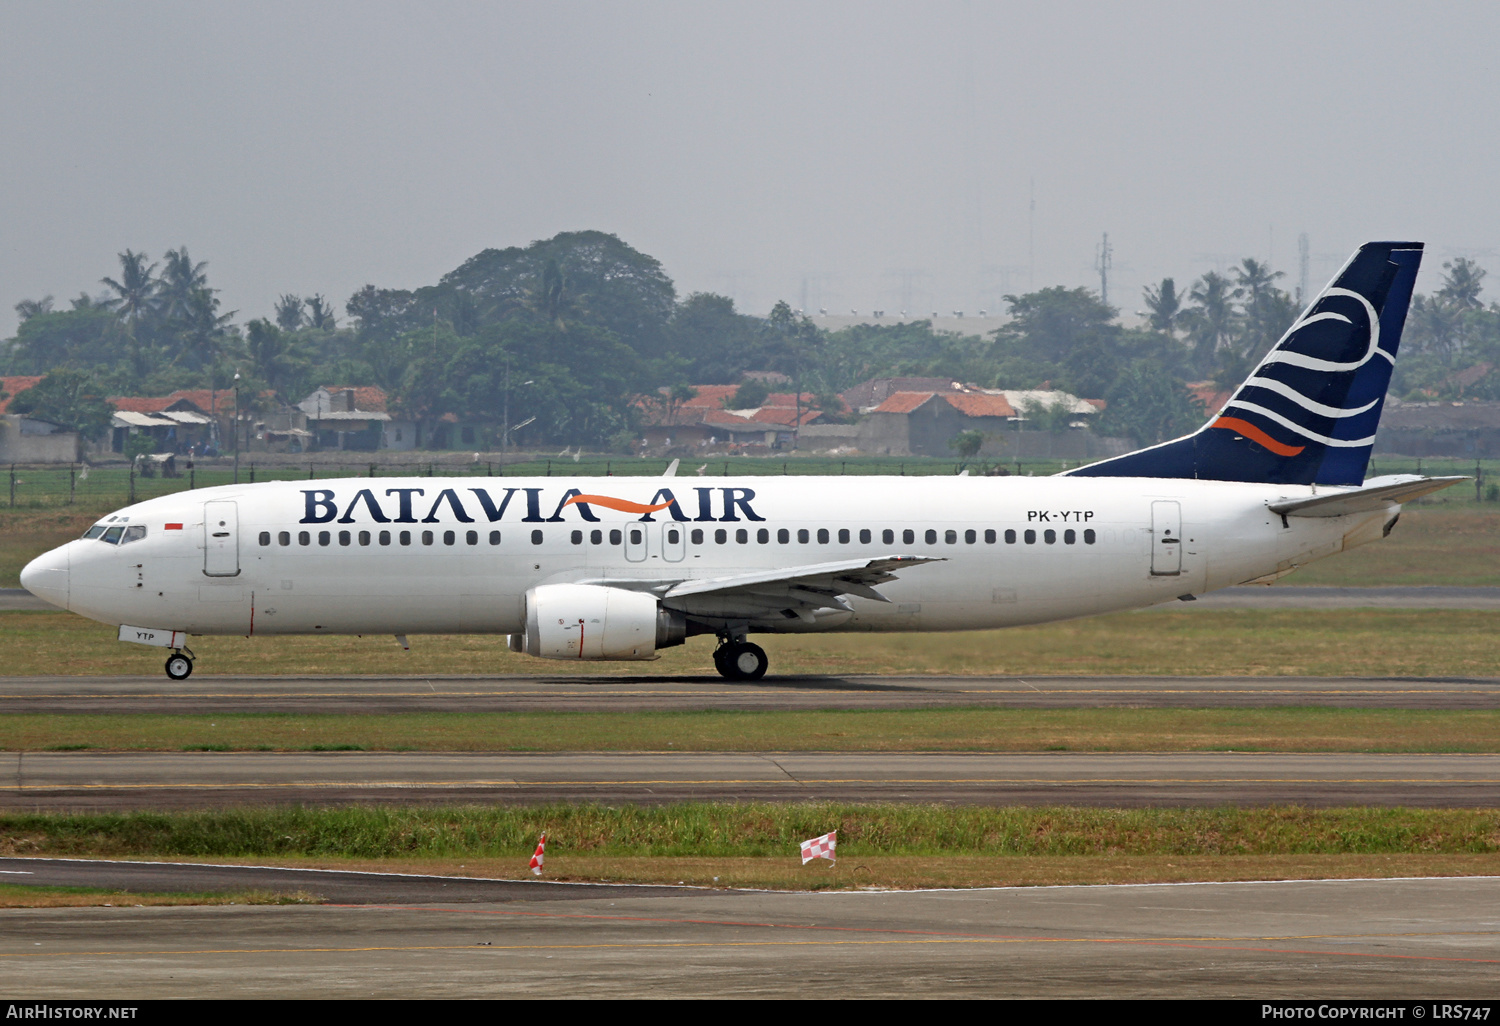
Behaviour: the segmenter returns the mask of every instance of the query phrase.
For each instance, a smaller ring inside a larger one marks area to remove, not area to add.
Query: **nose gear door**
[[[204,575],[212,577],[234,577],[240,574],[238,539],[237,503],[233,501],[212,501],[204,503]]]

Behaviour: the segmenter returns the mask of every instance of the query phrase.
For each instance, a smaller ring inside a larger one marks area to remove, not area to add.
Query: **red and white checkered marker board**
[[[531,858],[529,863],[529,867],[534,875],[538,876],[542,875],[544,862],[544,853],[546,836],[544,832],[540,838],[534,854]]]
[[[814,859],[821,858],[836,862],[836,838],[837,830],[824,835],[802,842],[801,846],[802,864],[806,864]]]

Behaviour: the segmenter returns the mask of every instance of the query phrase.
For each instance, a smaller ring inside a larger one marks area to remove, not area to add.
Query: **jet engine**
[[[654,595],[598,585],[556,584],[539,586],[526,592],[526,632],[510,638],[511,648],[534,656],[555,659],[612,660],[648,660],[657,658],[656,649],[683,644],[687,634],[686,620],[681,612],[662,608]]]

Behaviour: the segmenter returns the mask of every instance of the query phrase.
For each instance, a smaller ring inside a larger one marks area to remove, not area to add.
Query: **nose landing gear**
[[[172,653],[168,658],[165,665],[165,671],[168,677],[175,681],[185,680],[192,674],[194,660],[192,653],[187,650],[179,650]]]
[[[768,666],[768,658],[762,647],[744,640],[726,640],[713,654],[715,666],[719,673],[728,680],[743,681],[754,681],[764,676]]]

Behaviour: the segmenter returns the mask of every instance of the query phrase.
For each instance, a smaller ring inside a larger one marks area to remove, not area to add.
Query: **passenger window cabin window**
[[[797,540],[799,544],[807,544],[810,540],[810,533],[808,529],[799,529],[797,533]]]
[[[950,530],[945,531],[944,538],[945,544],[956,544],[958,540],[958,535],[956,530]]]
[[[728,535],[726,529],[716,529],[714,533],[714,539],[716,544],[726,544]]]
[[[690,540],[693,545],[702,545],[704,541],[704,533],[702,529],[693,529],[690,534]]]
[[[1036,544],[1036,532],[1032,529],[1027,529],[1024,533],[1024,540],[1027,545]]]
[[[882,532],[882,542],[887,545],[894,544],[895,537],[894,530],[890,529],[884,529]]]
[[[829,531],[826,528],[817,530],[817,542],[820,544],[825,544],[829,543],[830,539]]]
[[[575,545],[581,545],[583,542],[583,532],[580,530],[572,530],[570,537],[571,543]]]
[[[387,530],[383,530],[379,532],[378,539],[379,544],[383,546],[390,546],[392,538],[391,532]]]
[[[493,530],[489,532],[489,544],[493,546],[498,546],[501,541],[501,532],[497,530]]]
[[[1050,545],[1055,543],[1057,539],[1056,531],[1052,529],[1046,529],[1044,532],[1044,539],[1045,543]]]
[[[667,540],[669,544],[676,545],[681,541],[681,531],[674,527],[668,530],[667,535]]]
[[[869,544],[872,539],[872,532],[868,529],[861,529],[859,533],[859,540],[861,544]]]
[[[736,542],[740,544],[747,544],[749,540],[748,530],[743,528],[736,530],[735,535]]]
[[[1064,531],[1063,539],[1065,544],[1072,545],[1076,543],[1076,531],[1072,529],[1068,529]]]
[[[971,529],[965,531],[964,539],[966,544],[974,544],[977,540],[977,532]]]
[[[1092,529],[1085,529],[1083,537],[1085,544],[1093,545],[1096,541],[1096,532]]]
[[[590,532],[590,543],[594,545],[599,545],[603,543],[604,536],[602,530],[595,529]]]
[[[629,542],[633,545],[638,545],[642,543],[643,533],[640,528],[631,528],[629,531]]]
[[[790,533],[788,529],[782,528],[783,529],[778,529],[777,536],[778,543],[783,544],[788,544],[790,541]]]
[[[434,533],[429,530],[424,530],[421,535],[421,541],[423,545],[428,546],[432,545],[434,542]]]
[[[1005,532],[1005,542],[1008,544],[1015,544],[1017,540],[1017,532],[1013,529],[1007,529]]]
[[[271,537],[270,532],[263,531],[259,533],[259,545],[268,547],[271,543]],[[110,539],[107,537],[105,538],[113,543],[118,541],[119,535],[124,529],[116,529],[112,528],[111,530],[116,532],[114,539]]]
[[[456,536],[454,531],[449,530],[444,532],[443,537],[443,544],[450,546],[455,544]]]
[[[543,544],[543,531],[539,529],[534,529],[531,533],[531,540],[533,545],[539,545]]]
[[[412,540],[411,531],[404,530],[399,532],[398,539],[400,546],[409,546]]]
[[[346,530],[342,530],[338,532],[338,541],[341,546],[347,546],[351,544],[352,536],[350,532]]]
[[[915,531],[912,529],[904,529],[902,533],[902,543],[909,545],[915,543]]]
[[[847,529],[839,529],[838,534],[838,540],[840,544],[848,544],[850,541],[850,531]]]
[[[927,529],[925,532],[925,541],[927,545],[936,544],[937,540],[937,533],[935,529]]]
[[[764,528],[757,529],[756,539],[758,544],[767,544],[770,540],[770,533],[768,529]]]
[[[290,532],[284,531],[280,531],[277,538],[279,546],[289,546],[291,543],[291,537]],[[128,537],[129,532],[127,532],[127,541]]]
[[[612,545],[618,545],[622,544],[623,536],[622,532],[616,528],[609,531],[609,543]]]
[[[986,544],[994,544],[997,539],[996,531],[992,529],[987,529],[984,533],[984,540]]]
[[[305,531],[301,531],[298,535],[298,543],[302,546],[307,546],[311,544],[311,536],[309,532]]]
[[[478,544],[479,539],[478,532],[474,530],[467,530],[465,536],[465,541],[467,545],[473,546]]]
[[[328,531],[320,531],[318,535],[318,545],[327,547],[331,542],[331,533]]]
[[[371,535],[369,531],[360,531],[358,534],[358,541],[361,546],[368,546],[371,541]]]

